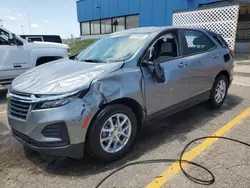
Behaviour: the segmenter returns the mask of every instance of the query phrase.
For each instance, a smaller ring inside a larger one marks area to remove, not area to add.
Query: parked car
[[[41,42],[49,42],[62,43],[61,37],[58,35],[20,35],[20,37],[21,37],[27,41],[30,42],[40,41]]]
[[[1,27],[0,28],[0,85],[5,84],[10,84],[13,79],[17,76],[29,69],[42,64],[55,60],[66,57],[68,57],[69,46],[62,44],[55,43],[39,42],[29,43],[25,40],[9,31]]]
[[[34,150],[56,155],[77,158],[82,158],[85,149],[93,156],[100,160],[107,161],[115,160],[125,155],[131,147],[139,130],[144,123],[153,119],[169,115],[183,109],[207,100],[210,107],[217,108],[224,103],[228,89],[232,81],[233,60],[228,47],[224,39],[215,33],[201,29],[195,29],[180,27],[165,27],[161,28],[149,27],[128,30],[108,35],[77,55],[74,60],[63,59],[34,68],[21,75],[14,80],[8,93],[9,98],[8,107],[8,118],[14,137],[25,145]]]

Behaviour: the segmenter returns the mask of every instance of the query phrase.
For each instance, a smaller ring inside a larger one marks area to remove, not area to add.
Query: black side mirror
[[[71,56],[69,56],[69,59],[74,60],[75,60],[77,56],[79,53],[78,54]]]
[[[156,79],[158,83],[164,83],[165,81],[165,77],[164,68],[160,66],[161,65],[156,62],[154,62],[153,74]]]
[[[154,64],[152,56],[150,59],[150,51],[148,51],[144,57],[142,61],[142,65],[147,66],[153,66]]]
[[[9,44],[13,45],[17,45],[18,42],[17,41],[15,34],[10,34],[10,36],[8,40]]]

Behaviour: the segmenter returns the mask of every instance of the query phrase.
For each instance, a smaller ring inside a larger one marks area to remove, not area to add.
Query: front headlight
[[[37,103],[34,108],[35,110],[40,109],[44,109],[60,107],[65,105],[71,102],[77,98],[81,98],[85,96],[87,94],[88,90],[89,89],[87,89],[82,91],[75,94],[75,95],[62,98],[59,99],[46,101],[40,102]]]
[[[69,103],[75,99],[77,97],[67,97],[69,98],[65,98],[57,100],[42,102],[38,103],[35,107],[35,109],[44,109],[51,108],[60,107]]]

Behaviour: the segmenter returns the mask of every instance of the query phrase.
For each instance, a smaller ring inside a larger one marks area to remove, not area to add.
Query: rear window
[[[33,42],[37,41],[42,42],[43,41],[41,37],[31,37],[33,38],[28,38],[28,42]]]

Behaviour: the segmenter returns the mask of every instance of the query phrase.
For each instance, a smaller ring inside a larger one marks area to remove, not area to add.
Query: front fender
[[[120,69],[103,77],[96,80],[92,82],[91,87],[87,95],[83,98],[84,104],[82,108],[83,112],[82,115],[86,118],[90,115],[89,121],[86,126],[87,129],[91,121],[103,105],[111,103],[113,101],[124,98],[128,99],[132,99],[136,101],[143,107],[142,82],[142,76],[140,68],[130,68],[128,69]]]

